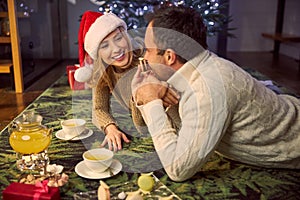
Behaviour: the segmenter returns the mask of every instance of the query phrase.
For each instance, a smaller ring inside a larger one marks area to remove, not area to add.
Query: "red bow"
[[[41,194],[43,193],[47,193],[49,192],[49,188],[47,184],[48,184],[48,180],[43,180],[45,181],[40,182],[42,181],[37,181],[35,185],[35,187],[38,187],[33,191],[35,192],[34,196],[34,200],[38,200]]]

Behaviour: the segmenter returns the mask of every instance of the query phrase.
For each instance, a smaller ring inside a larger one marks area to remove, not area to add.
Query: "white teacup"
[[[65,135],[65,138],[71,138],[76,136],[83,132],[86,129],[85,124],[86,126],[86,121],[83,119],[70,119],[62,121],[61,122],[62,129]]]
[[[110,150],[105,148],[95,148],[97,149],[92,149],[84,152],[83,155],[84,162],[85,164],[90,170],[101,173],[108,169],[111,165],[113,158],[114,154],[113,151]]]

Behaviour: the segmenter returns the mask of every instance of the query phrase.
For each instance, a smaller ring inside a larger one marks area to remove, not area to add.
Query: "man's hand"
[[[140,64],[136,73],[132,81],[132,97],[133,95],[135,101],[139,105],[143,105],[154,100],[158,99],[162,99],[163,101],[164,106],[167,107],[178,103],[178,99],[179,97],[177,93],[171,88],[169,86],[166,82],[158,80],[152,70],[142,71],[142,68]]]

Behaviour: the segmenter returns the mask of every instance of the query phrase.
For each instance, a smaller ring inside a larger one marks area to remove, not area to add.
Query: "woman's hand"
[[[122,140],[127,143],[131,142],[130,141],[127,137],[126,134],[120,131],[115,124],[111,124],[107,126],[104,131],[105,131],[106,136],[104,140],[101,145],[101,147],[104,147],[107,143],[109,149],[115,151],[115,152],[122,149]]]

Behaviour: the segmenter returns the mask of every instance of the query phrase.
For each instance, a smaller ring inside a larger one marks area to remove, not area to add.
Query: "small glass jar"
[[[10,28],[9,19],[7,18],[3,18],[1,21],[1,35],[4,36],[10,36]]]
[[[14,120],[10,125],[8,129],[10,134],[9,141],[11,146],[16,153],[16,162],[17,166],[21,171],[26,170],[41,171],[45,173],[47,165],[49,162],[49,158],[47,152],[48,146],[50,145],[52,137],[52,130],[41,124],[42,120],[42,116],[36,114],[32,111],[25,111],[22,115]]]

